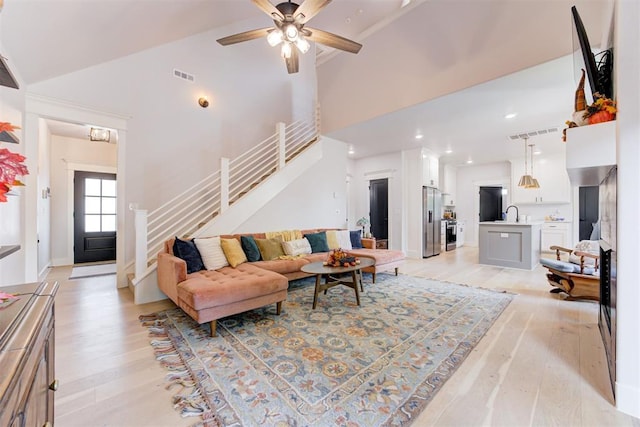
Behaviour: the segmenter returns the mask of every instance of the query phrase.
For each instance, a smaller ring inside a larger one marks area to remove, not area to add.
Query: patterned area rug
[[[157,358],[170,370],[168,380],[186,387],[173,401],[184,416],[201,415],[203,425],[246,426],[395,426],[408,425],[419,414],[479,341],[512,299],[512,295],[415,277],[378,274],[376,284],[366,283],[360,306],[356,305],[353,290],[340,285],[320,295],[317,310],[312,310],[314,278],[292,282],[281,316],[275,315],[275,305],[218,320],[218,337],[210,338],[209,324],[199,325],[179,309],[169,310],[140,318],[150,331]]]

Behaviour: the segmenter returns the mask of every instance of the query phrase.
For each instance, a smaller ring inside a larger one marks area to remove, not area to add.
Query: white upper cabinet
[[[571,186],[566,169],[564,150],[544,157],[534,156],[534,162],[533,175],[539,182],[541,188],[535,189],[527,189],[518,186],[519,179],[524,173],[524,158],[511,159],[511,200],[513,204],[548,204],[571,203]]]
[[[439,188],[439,162],[438,157],[433,154],[429,150],[423,149],[422,152],[423,178],[423,186],[427,186],[432,187]]]
[[[441,184],[443,203],[444,206],[455,206],[456,202],[456,175],[457,171],[455,166],[449,165],[448,164],[441,168],[443,170],[441,175],[442,179],[440,183]]]

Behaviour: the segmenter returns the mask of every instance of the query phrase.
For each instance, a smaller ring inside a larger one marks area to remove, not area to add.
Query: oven
[[[447,219],[446,222],[445,245],[446,251],[456,250],[456,247],[457,224],[456,220]]]

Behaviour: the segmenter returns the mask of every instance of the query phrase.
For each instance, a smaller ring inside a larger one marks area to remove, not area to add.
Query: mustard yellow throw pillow
[[[228,239],[221,239],[221,246],[225,256],[230,265],[234,268],[243,263],[247,262],[247,258],[242,248],[241,244],[238,240],[234,238]]]
[[[255,238],[255,240],[261,254],[263,260],[266,261],[277,259],[281,256],[285,255],[284,251],[282,247],[282,238],[262,239]]]

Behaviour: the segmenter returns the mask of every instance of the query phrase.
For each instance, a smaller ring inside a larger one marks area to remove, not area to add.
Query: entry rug
[[[92,277],[104,275],[111,275],[116,274],[116,263],[109,263],[107,264],[99,264],[80,266],[73,267],[70,275],[68,279],[75,279],[87,277]]]
[[[202,416],[201,426],[400,426],[410,424],[458,367],[512,300],[512,295],[415,277],[379,274],[376,284],[366,283],[361,296],[361,306],[357,306],[353,290],[343,286],[334,287],[325,294],[320,294],[317,309],[312,309],[315,278],[308,278],[292,282],[281,316],[275,315],[275,305],[218,320],[218,337],[211,338],[208,324],[199,325],[178,308],[140,317],[149,329],[157,358],[168,370],[169,388],[178,383],[184,387],[174,398],[174,406],[185,416]]]

